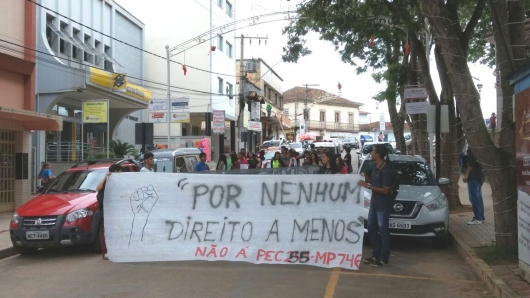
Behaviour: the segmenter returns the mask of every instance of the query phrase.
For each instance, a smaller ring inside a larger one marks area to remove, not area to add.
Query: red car
[[[10,223],[10,236],[14,249],[21,254],[33,254],[40,248],[91,244],[96,252],[100,252],[100,239],[99,235],[102,217],[96,197],[96,187],[108,171],[109,166],[115,163],[120,164],[123,172],[136,172],[140,171],[140,165],[132,160],[86,162],[75,165],[55,178],[44,190],[41,194],[19,207],[15,212]]]

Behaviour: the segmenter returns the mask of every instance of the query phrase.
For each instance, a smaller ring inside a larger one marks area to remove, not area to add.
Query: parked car
[[[421,156],[399,155],[389,154],[390,164],[399,172],[399,191],[391,209],[389,227],[391,235],[398,236],[432,238],[434,246],[444,248],[448,245],[449,208],[447,199],[440,189],[439,185],[449,184],[449,179],[443,178],[436,180],[429,166]],[[367,223],[368,213],[371,201],[371,190],[364,189],[364,221],[365,233],[367,233]],[[357,172],[371,173],[375,163],[369,155],[364,161]]]
[[[340,152],[339,147],[338,147],[332,142],[315,142],[314,144],[316,149],[318,150],[321,147],[325,149],[332,150],[333,153],[336,154],[340,154]]]
[[[293,149],[300,154],[301,157],[303,157],[304,149],[302,143],[298,142],[292,142],[294,143],[290,143],[289,146],[292,150]]]
[[[348,148],[353,149],[359,149],[359,141],[354,137],[346,137],[343,142],[342,145],[344,149]]]
[[[137,172],[141,169],[137,161],[129,160],[112,161],[108,160],[93,162],[88,162],[77,164],[59,175],[36,197],[16,209],[10,223],[10,237],[15,251],[21,254],[31,254],[36,252],[38,248],[55,247],[74,245],[85,245],[90,244],[97,253],[101,248],[99,235],[102,217],[96,197],[96,187],[108,171],[109,166],[115,163],[121,165],[123,172]]]
[[[411,134],[405,134],[404,136],[405,140],[405,144],[408,148],[409,145],[411,145],[412,138]]]
[[[388,154],[393,154],[395,153],[394,149],[390,143],[386,142],[366,142],[362,148],[362,149],[357,151],[358,157],[358,168],[360,168],[362,163],[367,156],[369,157],[374,145],[377,144],[384,144],[387,146],[387,150]]]

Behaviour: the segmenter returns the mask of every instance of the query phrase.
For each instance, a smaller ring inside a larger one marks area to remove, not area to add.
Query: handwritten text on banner
[[[264,177],[260,175],[209,175],[146,173],[122,173],[110,175],[105,192],[105,232],[110,260],[117,262],[172,261],[185,260],[208,260],[243,261],[259,264],[303,264],[324,267],[340,267],[350,269],[358,269],[361,259],[363,232],[363,203],[362,192],[357,182],[361,179],[361,175],[289,175],[289,179],[282,175]]]

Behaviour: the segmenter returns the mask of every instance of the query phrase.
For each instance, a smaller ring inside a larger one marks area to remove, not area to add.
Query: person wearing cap
[[[490,124],[492,132],[493,133],[495,133],[496,125],[496,114],[494,113],[492,113],[490,119]]]

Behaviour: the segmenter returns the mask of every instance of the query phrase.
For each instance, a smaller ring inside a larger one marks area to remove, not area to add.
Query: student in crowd
[[[334,161],[333,160],[333,154],[330,154],[332,153],[328,151],[324,151],[321,155],[321,159],[322,165],[319,171],[319,174],[333,174],[337,173],[336,169],[336,165]]]
[[[352,173],[353,170],[352,165],[352,157],[350,153],[351,152],[351,148],[345,148],[346,154],[345,153],[344,161],[346,165],[348,168],[348,173]]]
[[[348,168],[345,163],[343,159],[339,156],[341,155],[338,155],[335,157],[337,169],[337,174],[348,174]]]
[[[320,161],[317,153],[316,152],[312,152],[310,155],[310,157],[311,165],[316,166],[320,166]]]
[[[272,160],[271,161],[271,167],[274,168],[279,168],[283,167],[282,159],[281,154],[280,152],[276,152]]]
[[[305,151],[304,154],[304,161],[302,165],[303,166],[307,166],[311,165],[311,152],[309,151]]]
[[[148,152],[144,154],[144,167],[139,171],[142,172],[154,172],[154,171],[153,167],[155,162],[154,159],[154,155],[152,152]]]
[[[295,167],[299,165],[295,155],[296,151],[293,149],[292,148],[289,152],[289,167]]]
[[[249,152],[248,155],[248,161],[249,169],[254,169],[258,168],[258,164],[260,164],[260,161],[253,152]]]
[[[239,170],[240,169],[240,165],[238,159],[238,157],[235,152],[231,152],[230,155],[230,156],[232,163],[231,169],[235,170]]]
[[[119,173],[122,171],[122,167],[118,164],[114,164],[109,167],[109,172],[105,174],[105,176],[96,187],[97,195],[97,199],[100,211],[102,215],[102,220],[99,237],[100,238],[102,257],[104,260],[108,260],[107,253],[107,249],[105,240],[104,217],[103,209],[104,205],[104,193],[107,180],[111,173]]]
[[[287,167],[290,165],[291,157],[289,156],[289,152],[286,146],[282,146],[281,149],[281,155],[282,167]]]
[[[206,163],[207,156],[206,153],[202,152],[199,154],[199,158],[200,160],[196,165],[195,163],[194,170],[195,172],[208,171],[209,171],[209,168],[207,164]]]
[[[240,165],[243,164],[249,164],[247,160],[246,152],[245,154],[244,151],[240,151],[240,153],[238,155],[238,161]]]
[[[216,169],[218,171],[222,171],[227,170],[227,159],[225,154],[220,154]]]

